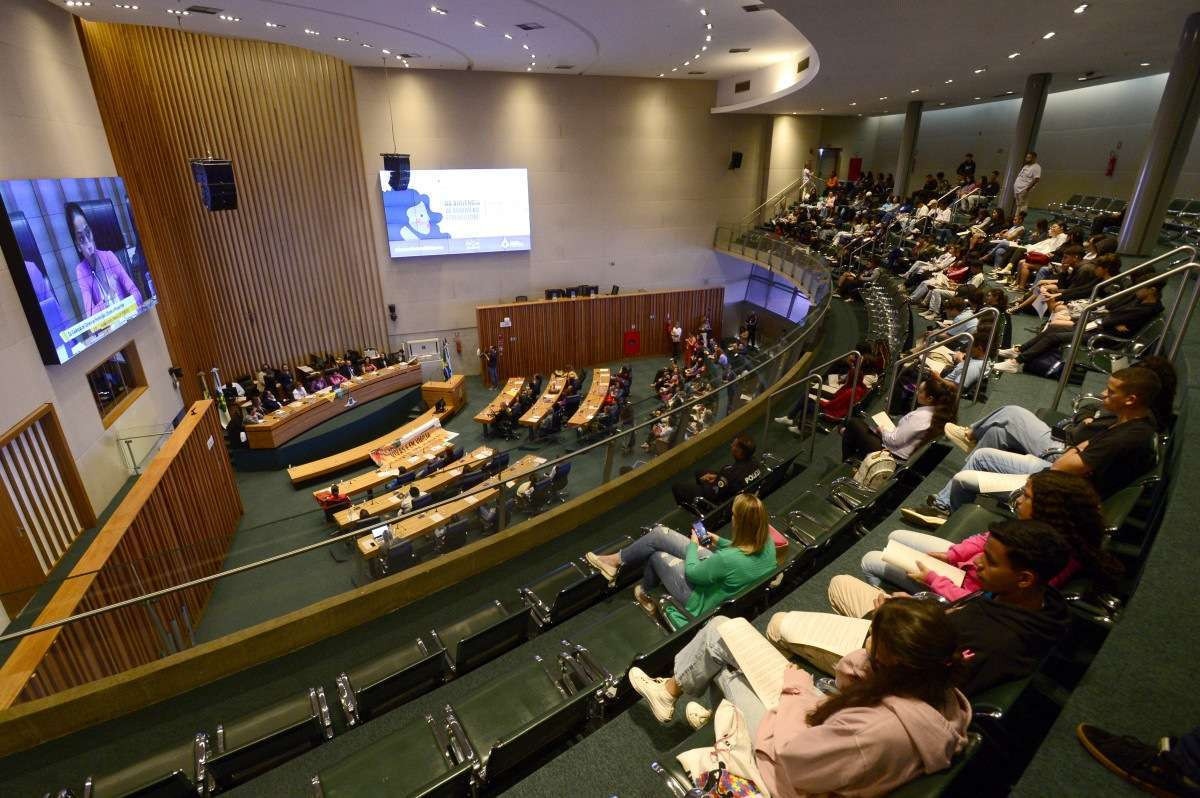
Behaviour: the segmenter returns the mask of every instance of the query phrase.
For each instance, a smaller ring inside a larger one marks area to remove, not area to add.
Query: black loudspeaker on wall
[[[411,170],[409,154],[389,153],[383,153],[384,170],[391,172],[389,183],[393,191],[405,191],[409,185]]]
[[[191,160],[193,175],[200,188],[201,203],[210,211],[233,210],[237,208],[237,190],[231,161],[210,159]]]
[[[743,157],[743,152],[734,150],[731,154],[729,169],[733,170],[741,168]]]

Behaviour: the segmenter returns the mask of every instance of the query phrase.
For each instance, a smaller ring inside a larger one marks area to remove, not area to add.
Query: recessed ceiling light
[[[447,15],[448,11],[435,5],[431,5],[429,9],[431,12],[440,15]]]
[[[665,73],[660,73],[656,76],[660,78],[661,78],[665,77]]]
[[[698,59],[701,57],[699,53],[698,53],[693,56],[693,60]]]
[[[349,42],[350,40],[346,37],[339,36],[335,39],[339,42]]]
[[[708,50],[707,45],[705,45],[701,47],[701,50],[702,52]]]
[[[689,61],[685,61],[683,64],[684,67],[689,66],[691,62]]]
[[[473,20],[473,26],[480,28],[485,28],[488,26],[478,19]]]
[[[1004,93],[1007,95],[1013,95],[1015,92],[1013,90],[1009,90]]]
[[[706,8],[701,8],[700,7],[699,12],[702,16],[707,16],[708,12]]]
[[[707,42],[711,42],[712,38],[711,34],[707,34],[709,35],[706,35],[705,40]]]
[[[391,55],[391,51],[387,49],[381,49],[381,53],[385,55]]]
[[[220,20],[228,22],[241,22],[240,17],[224,14],[217,16]]]
[[[312,36],[319,36],[320,32],[314,29],[304,28],[304,34]]]
[[[522,48],[528,51],[530,48],[528,44],[522,44]]]
[[[951,84],[954,82],[953,79],[948,79],[943,82],[946,84]]]
[[[944,102],[939,102],[939,106],[944,106],[947,104]]]
[[[880,101],[885,101],[889,98],[886,96],[884,96],[879,98]]]
[[[363,43],[360,45],[364,48],[371,49],[372,45],[368,43]]]
[[[65,4],[67,8],[68,7],[89,7],[91,4],[90,0],[66,0]]]
[[[268,21],[264,24],[269,28],[279,28],[285,26],[272,22]]]
[[[1014,52],[1008,55],[1008,59],[1013,59],[1021,55],[1021,53],[1019,52]]]
[[[505,33],[503,37],[509,40],[512,40],[512,35],[508,33]]]
[[[857,103],[853,101],[848,104],[852,107],[853,107],[857,105]]]
[[[679,70],[678,69],[677,67],[671,69],[671,72],[675,72]]]
[[[533,68],[532,66],[528,67],[527,67],[526,71],[529,72],[531,72]]]
[[[1086,75],[1081,76],[1077,77],[1077,81],[1078,81],[1082,82],[1087,80],[1088,79]]]
[[[410,64],[406,61],[403,62],[403,67],[406,68],[410,68]]]
[[[165,10],[169,14],[177,16],[187,16],[191,12],[184,10],[170,8]],[[90,3],[80,2],[76,2],[75,5],[90,5]]]
[[[918,88],[916,89],[914,89],[910,90],[910,94],[912,94],[919,93],[920,89]]]
[[[136,5],[125,3],[115,3],[113,7],[124,10],[137,10],[140,8]]]
[[[859,117],[862,117],[863,115],[864,114],[860,113],[856,115]]]
[[[1050,31],[1043,35],[1043,40],[1048,40],[1052,38],[1056,35],[1054,31]]]
[[[792,115],[798,115],[798,112],[791,112]]]
[[[973,71],[974,74],[980,74],[986,71],[987,67],[981,67],[979,68],[975,68]]]
[[[982,98],[978,96],[972,98],[977,101],[981,100]]]
[[[1148,67],[1151,65],[1150,62],[1141,62],[1140,65],[1142,67]]]
[[[1085,3],[1077,6],[1072,12],[1076,14],[1081,14],[1085,12],[1090,5]]]
[[[706,30],[711,30],[712,28],[713,27],[711,21],[710,23],[706,23]]]

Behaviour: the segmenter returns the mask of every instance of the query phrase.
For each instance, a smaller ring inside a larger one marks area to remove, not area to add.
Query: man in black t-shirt
[[[755,445],[753,439],[745,435],[739,435],[732,441],[731,450],[734,462],[725,466],[718,471],[704,471],[695,473],[695,483],[676,483],[671,487],[676,503],[683,507],[693,508],[696,500],[702,497],[715,504],[719,504],[741,492],[748,482],[756,477],[759,467],[754,459]]]
[[[957,167],[956,172],[958,176],[967,178],[973,181],[976,169],[976,164],[971,153],[967,153],[963,162]]]
[[[962,468],[938,494],[928,497],[925,507],[905,507],[900,511],[904,518],[928,526],[940,526],[956,508],[973,500],[980,492],[1006,493],[1007,482],[989,477],[994,474],[1027,475],[1049,468],[1088,477],[1102,498],[1108,498],[1150,470],[1155,462],[1155,423],[1150,409],[1162,387],[1159,377],[1147,368],[1133,367],[1113,372],[1101,397],[1104,409],[1117,416],[1114,424],[1067,448],[1053,439],[1050,427],[1025,408],[1008,405],[969,427],[947,424],[945,434],[952,442],[970,453]],[[1012,490],[1022,486],[1024,479],[1013,479]]]

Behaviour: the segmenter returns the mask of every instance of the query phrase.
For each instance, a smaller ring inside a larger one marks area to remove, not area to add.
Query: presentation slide
[[[391,258],[492,252],[527,251],[531,249],[527,169],[468,169],[464,170],[413,170],[407,190],[395,190],[391,171],[380,171],[380,180]]]
[[[157,299],[154,284],[141,249],[124,183],[117,177],[0,181],[0,195],[10,228],[2,238],[11,274],[45,363],[62,364],[151,307]]]

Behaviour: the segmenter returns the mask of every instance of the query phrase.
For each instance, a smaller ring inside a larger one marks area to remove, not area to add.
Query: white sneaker
[[[705,726],[710,720],[713,714],[712,710],[705,707],[697,702],[691,701],[685,706],[685,718],[689,725],[694,730],[698,730]]]
[[[1014,347],[999,350],[998,355],[1004,359],[1011,359],[1016,357],[1020,351],[1019,347],[1014,346]]]
[[[1001,360],[993,365],[993,370],[1002,373],[1021,373],[1023,370],[1023,365],[1015,359]]]
[[[794,424],[787,427],[789,432],[795,435],[801,435],[802,433],[800,429]]]
[[[586,561],[602,575],[607,582],[611,585],[615,583],[617,575],[619,569],[611,566],[605,563],[594,552],[586,552],[585,557]]]
[[[675,700],[665,688],[666,679],[650,677],[638,667],[632,667],[627,674],[631,685],[640,696],[646,700],[655,718],[664,725],[669,724],[673,719],[675,704]]]
[[[970,427],[951,423],[947,423],[944,428],[944,433],[947,439],[953,443],[964,452],[969,454],[975,446],[975,442],[972,437]]]
[[[1012,264],[1007,264],[1000,269],[992,273],[998,276],[1011,275],[1013,271]]]
[[[793,424],[793,420],[788,416],[780,416],[773,419],[776,423],[782,424],[790,426]]]

